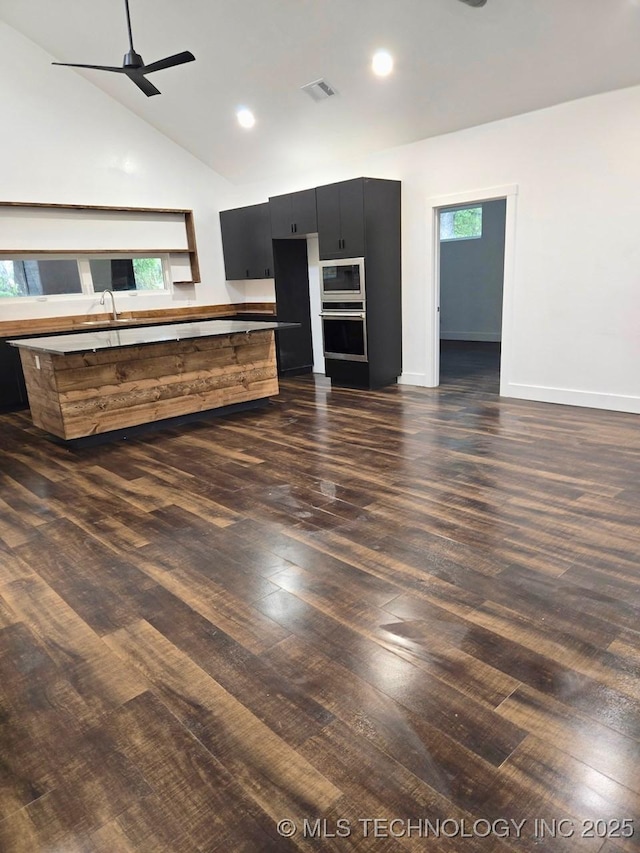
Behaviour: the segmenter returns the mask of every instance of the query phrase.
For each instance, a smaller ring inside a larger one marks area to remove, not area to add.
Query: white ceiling
[[[453,0],[130,0],[135,47],[148,63],[182,50],[192,50],[197,62],[150,75],[163,95],[147,99],[124,75],[51,67],[51,75],[80,74],[230,180],[239,183],[298,171],[586,96],[640,83],[640,0],[490,0],[478,10]],[[61,61],[119,65],[128,47],[123,0],[0,0],[0,17]],[[375,78],[368,69],[372,52],[382,46],[394,54],[397,68],[389,79]],[[340,92],[335,98],[315,103],[299,88],[322,76]],[[238,105],[250,106],[258,121],[251,132],[239,128],[234,115]]]

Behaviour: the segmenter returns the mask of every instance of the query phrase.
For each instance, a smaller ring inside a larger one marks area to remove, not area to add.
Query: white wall
[[[637,224],[638,189],[640,176],[640,87],[633,87],[385,151],[374,156],[314,172],[286,182],[267,182],[246,188],[241,204],[259,202],[271,195],[362,175],[400,179],[403,184],[403,381],[425,385],[434,384],[434,276],[430,261],[432,232],[426,200],[453,194],[474,194],[490,187],[517,185],[515,239],[512,258],[511,315],[504,318],[511,331],[508,359],[503,357],[502,393],[510,396],[640,413],[640,242]]]
[[[194,209],[202,282],[194,287],[182,286],[170,294],[118,294],[118,301],[123,310],[166,307],[181,304],[211,304],[242,300],[243,294],[224,281],[218,210],[233,206],[237,190],[216,173],[71,70],[51,67],[51,57],[17,32],[0,21],[0,102],[2,106],[3,130],[0,140],[0,183],[3,201],[21,201],[185,208]],[[97,301],[94,297],[76,296],[62,300],[33,301],[0,300],[0,319],[76,314],[96,309]],[[158,109],[162,109],[162,97],[158,97]]]
[[[506,200],[498,200],[482,203],[482,236],[470,239],[447,240],[440,242],[440,338],[444,340],[482,341],[500,342],[501,338],[502,312],[502,296],[504,272],[505,228]]]

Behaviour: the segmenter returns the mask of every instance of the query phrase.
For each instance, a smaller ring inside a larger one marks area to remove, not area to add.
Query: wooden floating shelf
[[[91,205],[63,203],[0,201],[0,207],[18,207],[41,208],[63,209],[74,210],[86,210],[122,212],[156,213],[167,214],[176,214],[187,215],[193,212],[189,209],[162,208],[150,207],[116,206],[102,205]]]
[[[185,209],[73,204],[63,203],[22,202],[0,201],[0,211],[4,208],[24,209],[28,208],[40,211],[65,211],[86,212],[89,216],[93,212],[131,214],[146,214],[170,217],[182,217],[185,231],[186,245],[179,248],[164,247],[144,248],[121,248],[113,246],[109,248],[51,248],[45,249],[38,247],[0,248],[0,258],[27,256],[50,256],[64,258],[97,255],[188,255],[192,274],[191,283],[199,283],[201,279],[197,249],[193,211]],[[181,239],[181,235],[174,235],[174,239]]]
[[[0,256],[33,255],[46,255],[65,256],[70,255],[74,257],[85,255],[89,255],[104,254],[108,255],[121,254],[132,255],[141,254],[148,255],[153,254],[157,255],[164,254],[192,254],[188,248],[165,248],[161,249],[155,248],[151,249],[147,248],[125,249],[115,248],[107,249],[35,249],[21,249],[0,249]]]

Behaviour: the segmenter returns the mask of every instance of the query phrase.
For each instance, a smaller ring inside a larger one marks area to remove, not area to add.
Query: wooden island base
[[[260,399],[278,394],[278,385],[274,335],[272,329],[220,336],[168,341],[69,354],[56,354],[21,348],[21,356],[33,423],[57,437],[69,440]]]

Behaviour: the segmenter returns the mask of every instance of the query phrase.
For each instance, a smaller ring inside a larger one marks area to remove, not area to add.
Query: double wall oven
[[[365,280],[365,265],[364,258],[353,258],[320,262],[321,303],[322,307],[321,314],[324,355],[326,359],[367,362],[367,351]]]

